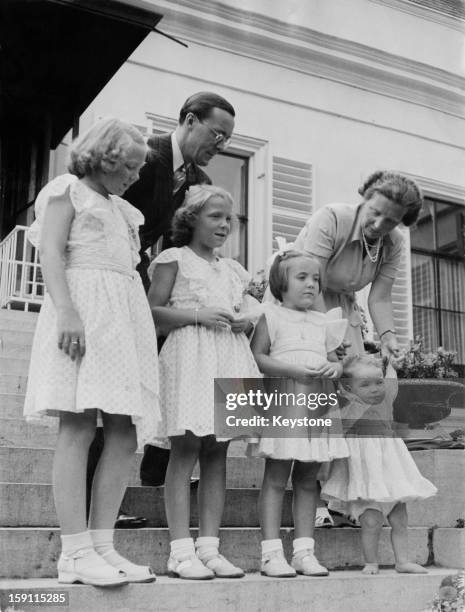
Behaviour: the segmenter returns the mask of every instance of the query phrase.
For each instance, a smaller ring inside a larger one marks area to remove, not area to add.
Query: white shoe
[[[214,572],[215,576],[223,578],[240,578],[245,576],[244,571],[240,568],[235,566],[222,555],[218,553],[218,554],[214,556],[207,560],[203,559],[204,560],[200,559],[201,561],[206,567]]]
[[[119,570],[108,563],[92,548],[87,548],[78,550],[70,555],[61,553],[58,563],[58,583],[69,584],[79,582],[85,584],[97,586],[111,586],[124,585],[128,583],[128,579],[125,573]]]
[[[267,554],[262,558],[261,569],[261,574],[270,577],[296,577],[296,570],[288,564],[281,549]]]
[[[170,556],[167,564],[168,572],[177,577],[185,579],[200,580],[212,579],[216,576],[213,571],[205,566],[195,554],[182,560],[178,560],[174,557]]]
[[[138,583],[147,583],[156,581],[156,577],[152,569],[148,566],[144,566],[135,564],[126,559],[114,550],[112,550],[100,555],[104,560],[113,567],[125,573],[127,577],[127,582]]]
[[[309,576],[325,576],[329,575],[328,569],[320,564],[314,554],[313,550],[308,549],[295,554],[291,560],[291,564],[298,574]]]

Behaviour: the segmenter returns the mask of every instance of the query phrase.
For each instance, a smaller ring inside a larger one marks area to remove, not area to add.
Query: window
[[[248,203],[247,195],[248,193],[248,157],[241,156],[236,154],[227,152],[216,155],[210,162],[206,170],[213,184],[222,187],[231,194],[234,202],[234,206],[233,211],[238,220],[239,227],[235,228],[223,247],[220,252],[225,256],[233,258],[240,262],[246,269],[248,264],[247,257]]]
[[[441,346],[449,350],[457,351],[457,363],[465,364],[465,251],[464,247],[465,229],[465,212],[463,207],[425,197],[425,206],[416,228],[411,230],[411,264],[413,319],[414,334],[422,337],[426,351]]]

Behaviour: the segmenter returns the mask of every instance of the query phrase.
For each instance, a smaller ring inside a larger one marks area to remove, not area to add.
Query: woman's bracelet
[[[386,330],[379,335],[380,340],[385,334],[390,333],[394,334],[395,336],[395,330],[389,329]]]

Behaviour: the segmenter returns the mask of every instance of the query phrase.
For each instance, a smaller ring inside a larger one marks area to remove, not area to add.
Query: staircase
[[[22,412],[32,338],[37,314],[0,309],[0,611],[7,608],[5,589],[31,593],[41,590],[66,591],[69,595],[70,607],[40,605],[40,610],[106,611],[203,611],[212,608],[219,612],[246,611],[372,612],[378,609],[388,612],[420,612],[438,589],[442,577],[465,565],[465,529],[454,528],[458,518],[465,518],[465,451],[455,450],[418,451],[413,454],[422,472],[439,487],[439,496],[423,503],[410,505],[409,545],[412,560],[429,566],[430,574],[414,576],[396,574],[392,568],[393,561],[388,528],[384,528],[380,548],[381,564],[388,567],[378,576],[365,577],[361,575],[362,558],[359,529],[346,528],[321,529],[316,532],[317,556],[332,572],[328,578],[267,579],[259,574],[260,537],[256,504],[263,468],[263,461],[243,457],[244,443],[232,442],[228,462],[228,487],[221,539],[223,554],[248,573],[244,579],[201,582],[179,580],[164,576],[169,550],[169,542],[163,503],[163,488],[139,487],[138,470],[141,456],[136,454],[130,485],[127,490],[124,504],[128,512],[147,517],[149,525],[143,530],[116,530],[116,547],[131,560],[151,565],[159,576],[154,584],[131,585],[112,589],[102,589],[81,585],[62,588],[56,581],[56,563],[60,550],[59,533],[52,495],[51,470],[57,428],[56,423],[32,425],[23,421]],[[288,490],[284,506],[282,535],[286,552],[290,554],[292,535],[291,496]],[[192,523],[196,525],[197,509],[194,494],[192,500]]]

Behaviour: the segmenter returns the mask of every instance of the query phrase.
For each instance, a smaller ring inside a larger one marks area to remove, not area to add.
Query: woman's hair
[[[289,266],[289,262],[296,258],[305,257],[316,263],[320,270],[320,263],[317,258],[307,253],[295,250],[290,250],[283,253],[278,252],[275,257],[271,266],[269,276],[269,287],[272,294],[277,300],[282,301],[282,294],[287,291],[288,287]],[[321,278],[319,282],[319,291],[321,291]]]
[[[383,366],[383,362],[381,358],[377,358],[372,355],[360,355],[356,354],[354,355],[350,355],[344,358],[343,363],[343,371],[342,378],[354,378],[354,373],[359,366],[368,366],[375,367],[383,371],[384,376]]]
[[[211,197],[218,196],[233,206],[233,200],[231,195],[221,187],[205,184],[191,186],[186,193],[185,199],[181,207],[176,211],[172,221],[172,230],[171,237],[173,244],[177,247],[188,245],[191,242],[195,226],[199,213]]]
[[[420,189],[414,181],[400,174],[388,171],[379,171],[370,175],[368,178],[358,190],[365,200],[369,200],[376,192],[384,196],[396,204],[402,206],[405,210],[402,221],[405,226],[409,226],[416,222],[421,210],[423,203],[423,196]]]
[[[96,171],[111,171],[121,161],[125,159],[128,150],[134,143],[146,149],[144,140],[139,130],[130,124],[121,121],[115,118],[107,118],[99,121],[78,137],[72,144],[70,151],[70,160],[68,166],[69,172],[81,178]]]

